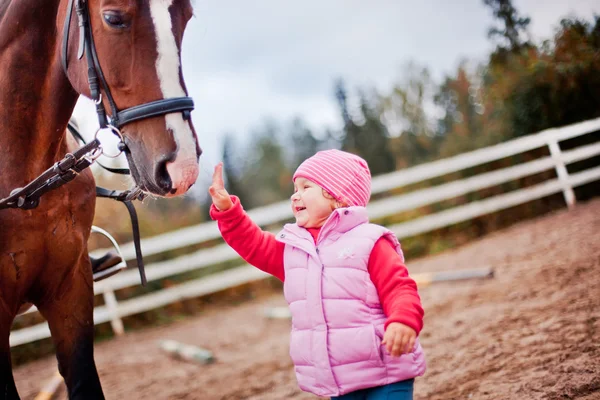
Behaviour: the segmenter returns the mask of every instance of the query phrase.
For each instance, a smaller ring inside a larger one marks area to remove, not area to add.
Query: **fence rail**
[[[496,145],[373,178],[372,194],[382,194],[406,186],[543,147],[548,146],[550,155],[539,159],[401,195],[391,195],[370,203],[368,207],[370,218],[375,220],[502,184],[521,178],[554,169],[558,177],[533,186],[498,195],[393,225],[388,227],[401,239],[448,226],[554,194],[562,192],[568,207],[575,205],[574,187],[600,180],[600,167],[595,167],[573,174],[568,173],[566,165],[600,155],[600,142],[583,146],[567,151],[561,151],[560,142],[600,130],[600,118],[564,127],[551,129]],[[268,277],[265,273],[247,265],[237,267],[123,301],[117,301],[114,291],[140,284],[137,270],[128,270],[94,285],[95,294],[104,296],[105,304],[94,309],[94,324],[110,322],[116,334],[123,334],[122,318],[154,309],[186,299],[197,297]],[[146,271],[149,282],[200,269],[238,258],[237,254],[224,243],[179,257],[148,265]],[[215,222],[208,222],[142,240],[143,254],[149,256],[221,238]],[[250,210],[249,214],[256,223],[262,226],[284,221],[293,218],[289,202],[285,201]],[[11,347],[49,337],[50,333],[46,323],[12,331],[10,339]],[[126,260],[136,259],[133,244],[129,243],[121,247]],[[37,311],[33,307],[29,312]]]

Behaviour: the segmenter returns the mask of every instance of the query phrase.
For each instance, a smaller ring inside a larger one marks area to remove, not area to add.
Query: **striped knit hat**
[[[369,168],[366,161],[360,157],[347,152],[333,149],[334,150],[319,151],[313,156],[304,161],[297,169],[293,176],[293,180],[299,177],[302,177],[316,183],[332,195],[338,201],[345,203],[349,206],[366,206],[369,200],[371,192],[371,177]]]

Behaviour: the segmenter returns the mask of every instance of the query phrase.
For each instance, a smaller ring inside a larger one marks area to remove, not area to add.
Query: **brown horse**
[[[8,197],[12,190],[24,186],[74,149],[74,141],[65,133],[68,121],[80,94],[96,100],[101,125],[110,124],[122,129],[123,144],[137,188],[160,196],[175,196],[185,193],[197,178],[200,150],[189,114],[193,104],[187,95],[180,64],[180,51],[184,30],[193,11],[189,0],[0,0],[0,199]],[[45,194],[35,209],[0,209],[0,399],[19,399],[11,368],[9,337],[12,322],[22,304],[28,302],[35,304],[48,322],[56,349],[59,368],[72,399],[104,399],[93,356],[93,293],[92,274],[87,248],[95,207],[95,184],[91,174],[86,170],[69,183]],[[105,119],[104,109],[111,118]]]

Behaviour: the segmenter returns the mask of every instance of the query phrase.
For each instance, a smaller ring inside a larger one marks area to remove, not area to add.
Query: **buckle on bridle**
[[[140,201],[144,200],[147,195],[140,187],[136,186],[126,191],[125,201],[127,201],[140,200]]]
[[[109,158],[116,158],[120,156],[124,151],[127,148],[124,142],[124,138],[122,134],[118,128],[109,124],[105,127],[100,127],[96,132],[93,139],[97,139],[100,132],[107,129],[111,131],[115,135],[119,138],[119,142],[117,145],[119,152],[115,155],[106,154],[102,149],[101,154]]]

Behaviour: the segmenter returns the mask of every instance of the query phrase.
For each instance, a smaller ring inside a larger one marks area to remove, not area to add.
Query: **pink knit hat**
[[[366,206],[369,200],[371,192],[371,177],[369,168],[366,161],[360,157],[347,152],[333,149],[334,150],[319,151],[313,156],[304,161],[297,169],[293,176],[294,182],[298,177],[302,177],[316,183],[332,195],[337,200],[345,203],[349,206]]]

